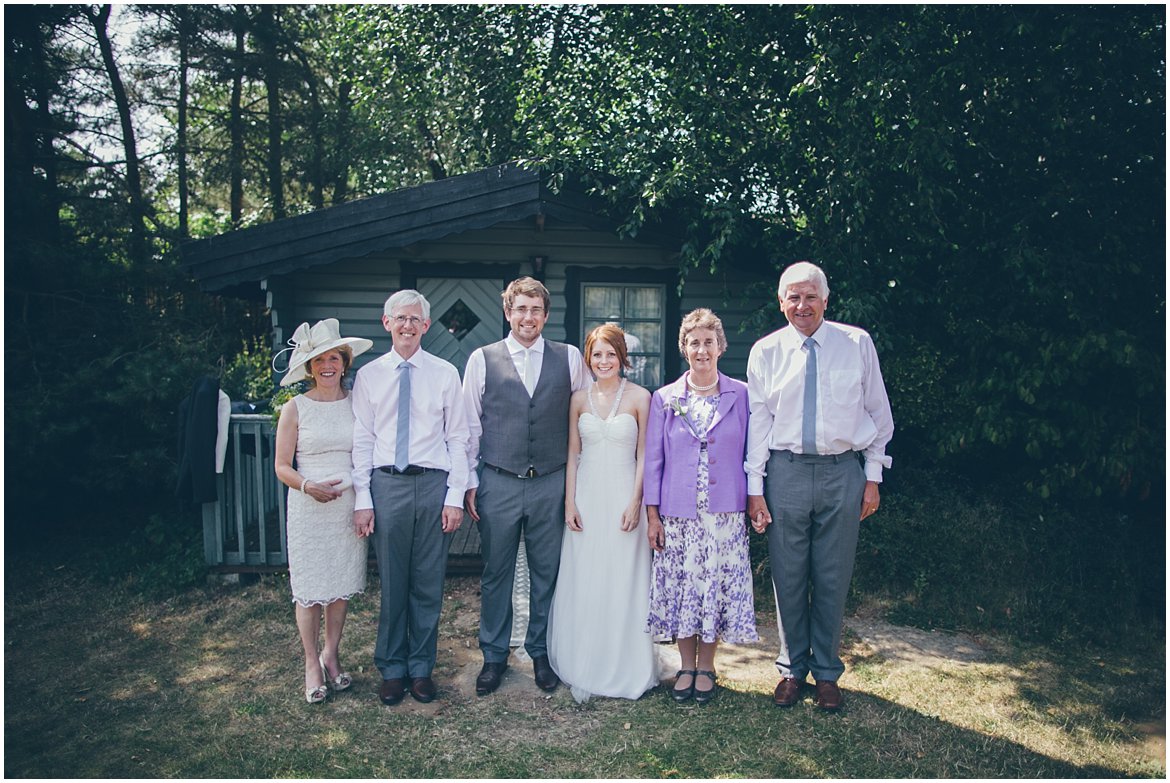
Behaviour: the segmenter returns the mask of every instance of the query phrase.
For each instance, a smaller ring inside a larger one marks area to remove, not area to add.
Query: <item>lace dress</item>
[[[697,636],[704,642],[724,641],[735,645],[759,641],[755,625],[752,576],[745,513],[709,513],[708,492],[709,468],[707,450],[701,450],[697,480],[698,519],[662,515],[666,546],[654,555],[647,628],[657,641]],[[720,395],[707,396],[691,395],[687,414],[696,433],[704,437],[719,406]]]
[[[575,499],[583,530],[564,532],[558,580],[549,619],[548,642],[550,663],[558,675],[570,686],[574,697],[580,703],[595,695],[636,699],[658,683],[658,664],[650,635],[645,630],[650,574],[650,555],[644,511],[637,527],[628,533],[621,530],[621,516],[633,496],[639,423],[631,413],[614,414],[620,407],[621,391],[608,417],[598,415],[590,389],[590,411],[581,413],[577,423],[581,444]]]
[[[291,590],[294,601],[301,605],[327,604],[364,591],[367,566],[367,541],[354,533],[352,521],[355,499],[352,483],[352,447],[353,415],[350,397],[332,402],[317,402],[301,394],[291,401],[297,406],[298,432],[296,466],[301,475],[313,481],[340,478],[345,489],[341,497],[326,503],[321,503],[295,489],[289,489],[287,495],[287,541]]]

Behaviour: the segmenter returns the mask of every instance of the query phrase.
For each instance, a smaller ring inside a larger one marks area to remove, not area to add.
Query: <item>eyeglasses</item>
[[[512,308],[511,312],[525,318],[530,315],[534,317],[539,317],[545,314],[545,309],[542,307],[534,307],[530,308],[526,307],[521,307],[517,308]]]
[[[424,319],[417,316],[396,315],[391,317],[392,321],[399,325],[403,325],[408,324],[412,326],[418,326]]]

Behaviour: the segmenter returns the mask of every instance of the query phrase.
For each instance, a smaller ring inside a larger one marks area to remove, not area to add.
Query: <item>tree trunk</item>
[[[277,44],[277,17],[272,5],[261,6],[259,29],[263,60],[263,72],[267,96],[268,138],[267,171],[270,197],[274,219],[280,219],[286,216],[283,189],[282,160],[282,117],[280,103],[280,78],[282,67]]]
[[[235,9],[233,24],[235,39],[232,74],[233,78],[229,111],[229,123],[230,143],[229,156],[230,218],[233,227],[239,227],[242,222],[243,202],[243,165],[244,153],[242,105],[242,95],[245,61],[245,25],[247,18],[245,6],[239,4]]]
[[[324,208],[325,172],[325,141],[323,135],[324,113],[320,98],[319,83],[308,56],[302,48],[296,45],[291,45],[292,53],[301,64],[304,79],[309,91],[309,101],[308,130],[311,141],[310,156],[308,164],[309,192],[310,203],[314,209]]]
[[[179,59],[179,69],[178,74],[179,88],[176,149],[179,205],[178,226],[180,240],[188,239],[189,235],[188,174],[188,92],[189,48],[190,25],[187,7],[180,4],[176,6]]]
[[[423,157],[433,179],[437,181],[444,179],[448,176],[447,172],[438,149],[438,140],[423,117],[419,117],[416,121],[416,127],[425,142],[422,152]]]
[[[149,250],[147,241],[145,217],[147,210],[142,190],[140,170],[129,102],[114,56],[108,33],[108,21],[113,6],[107,4],[99,7],[96,11],[91,8],[86,8],[86,14],[93,26],[110,83],[121,126],[126,163],[126,188],[129,199],[130,217],[130,229],[129,252],[133,261],[140,263],[147,261]]]
[[[334,182],[333,187],[332,203],[337,204],[344,203],[348,195],[348,178],[350,147],[350,136],[353,130],[350,125],[351,85],[348,79],[342,78],[338,88],[337,119],[334,138],[334,153],[336,157],[336,163],[333,169]]]

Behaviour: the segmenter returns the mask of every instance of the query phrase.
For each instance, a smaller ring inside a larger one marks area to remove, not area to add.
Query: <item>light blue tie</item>
[[[397,438],[395,450],[395,467],[404,471],[409,464],[410,414],[411,380],[411,365],[405,361],[399,365],[400,378],[398,394]]]
[[[807,454],[817,454],[816,435],[817,389],[817,364],[816,343],[810,336],[804,343],[807,353],[803,405],[802,428],[802,453]]]

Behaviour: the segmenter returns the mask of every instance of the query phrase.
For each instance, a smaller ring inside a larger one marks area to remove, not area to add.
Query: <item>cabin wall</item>
[[[549,320],[543,334],[550,339],[581,345],[579,284],[571,283],[584,275],[596,281],[597,275],[620,274],[623,281],[670,281],[666,289],[677,287],[675,255],[655,245],[621,239],[611,234],[547,221],[542,230],[531,222],[502,224],[487,229],[470,231],[402,249],[305,269],[264,282],[272,313],[275,345],[280,349],[301,322],[333,317],[340,320],[342,335],[373,339],[374,348],[356,360],[357,367],[390,350],[392,340],[380,323],[384,302],[391,293],[422,277],[459,277],[459,270],[467,270],[469,276],[493,275],[499,290],[517,276],[534,274],[533,257],[545,257],[543,280],[552,298]],[[721,270],[717,275],[692,272],[681,298],[675,298],[675,311],[663,325],[667,382],[685,368],[678,359],[676,346],[679,317],[696,307],[709,306],[722,318],[730,347],[719,366],[727,375],[744,378],[748,351],[760,333],[739,333],[739,325],[762,301],[742,301],[742,294],[761,278],[733,270]],[[501,309],[499,313],[501,338],[507,332]]]

